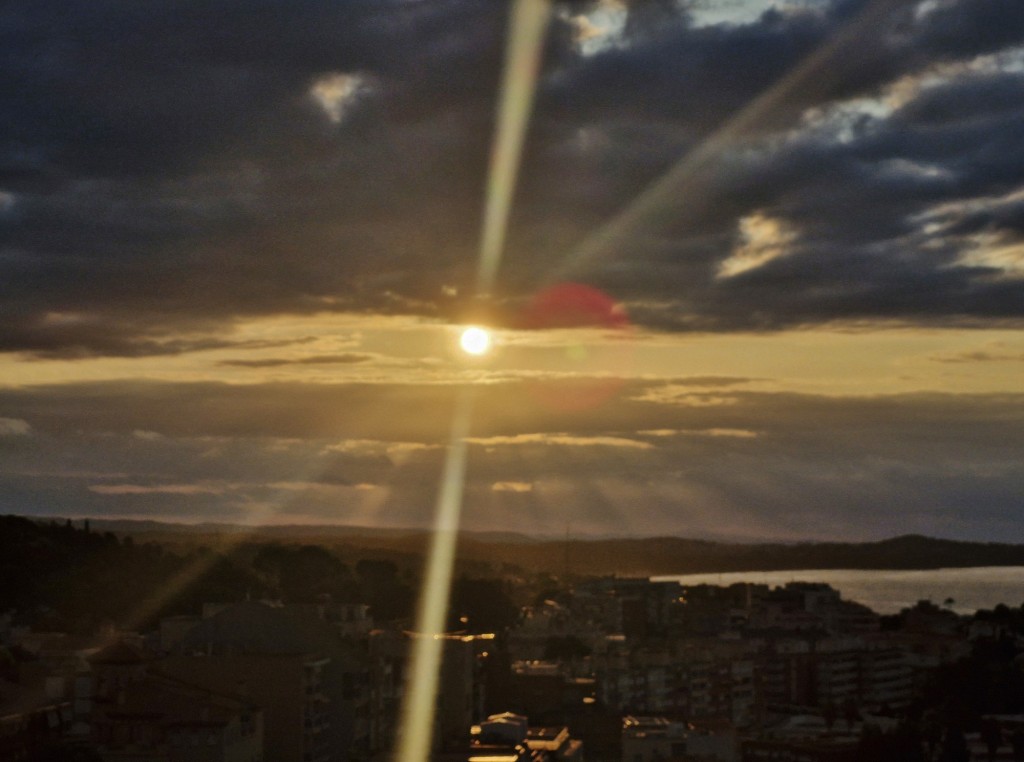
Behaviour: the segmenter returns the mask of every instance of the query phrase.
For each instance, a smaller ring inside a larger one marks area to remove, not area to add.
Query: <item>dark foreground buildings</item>
[[[1006,608],[966,618],[926,603],[886,620],[823,585],[696,587],[637,579],[586,580],[524,610],[515,626],[495,634],[446,633],[434,737],[436,762],[844,762],[864,759],[957,760],[1003,759],[1024,758],[1024,614]],[[412,634],[400,622],[375,626],[362,605],[332,603],[327,597],[317,606],[250,602],[208,607],[203,616],[168,618],[156,632],[109,634],[103,643],[5,626],[0,687],[0,760],[43,760],[58,750],[69,759],[110,761],[327,762],[389,760],[394,748]],[[942,688],[942,675],[957,675],[963,688]]]

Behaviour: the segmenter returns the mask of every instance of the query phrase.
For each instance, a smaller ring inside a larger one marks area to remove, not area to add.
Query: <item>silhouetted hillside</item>
[[[568,569],[577,574],[609,573],[658,575],[752,571],[776,571],[810,569],[930,569],[948,567],[1024,566],[1024,545],[962,542],[908,535],[877,542],[858,543],[734,544],[698,541],[675,538],[655,538],[632,540],[583,541],[570,543]],[[549,542],[519,550],[526,557],[545,551],[551,558],[564,560],[565,552],[564,543]]]
[[[582,575],[658,575],[814,569],[928,569],[948,567],[1024,566],[1024,545],[966,542],[907,535],[876,542],[854,543],[827,542],[743,544],[668,537],[563,541],[512,533],[462,533],[459,543],[459,567],[474,573],[518,569]],[[157,542],[185,550],[203,544],[215,549],[237,547],[243,534],[246,545],[269,541],[329,547],[349,564],[360,558],[391,559],[404,568],[417,568],[430,540],[428,531],[336,526],[240,527],[229,525],[204,525],[192,526],[146,522],[141,527],[131,522],[95,522],[102,527],[114,527]]]
[[[207,549],[197,548],[185,554],[171,553],[157,543],[136,543],[132,537],[119,538],[112,533],[73,527],[70,522],[40,522],[14,516],[0,516],[0,612],[12,610],[35,624],[61,629],[91,629],[104,622],[131,627],[146,625],[161,614],[195,612],[202,602],[240,600],[249,594],[261,595],[266,587],[258,576]]]

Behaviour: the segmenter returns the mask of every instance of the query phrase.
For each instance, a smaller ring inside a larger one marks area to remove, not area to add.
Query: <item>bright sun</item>
[[[484,354],[489,350],[491,343],[491,338],[489,332],[482,328],[475,326],[470,326],[463,331],[460,338],[460,347],[468,354],[479,356]]]

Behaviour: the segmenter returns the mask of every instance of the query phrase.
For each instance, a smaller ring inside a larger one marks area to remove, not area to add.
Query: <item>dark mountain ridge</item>
[[[961,541],[906,534],[879,541],[855,542],[740,543],[671,537],[583,539],[552,539],[511,532],[461,532],[458,553],[462,561],[566,574],[672,575],[676,574],[829,569],[896,569],[900,570],[1000,566],[1024,566],[1024,544]],[[382,529],[367,527],[301,525],[252,527],[227,524],[183,524],[91,519],[92,528],[154,542],[180,545],[234,543],[244,536],[245,542],[313,543],[351,554],[370,550],[375,555],[399,554],[406,557],[424,553],[430,533],[422,529]]]

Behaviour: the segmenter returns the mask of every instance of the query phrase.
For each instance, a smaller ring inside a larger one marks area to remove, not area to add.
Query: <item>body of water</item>
[[[793,581],[824,582],[841,592],[842,598],[859,602],[882,614],[891,614],[912,606],[919,600],[927,599],[940,606],[948,599],[954,600],[950,608],[958,613],[971,614],[982,608],[990,609],[999,603],[1018,608],[1024,601],[1024,567],[981,567],[926,570],[813,570],[680,575],[655,577],[654,580],[678,580],[684,585],[710,584],[724,586],[744,582],[781,586]]]

